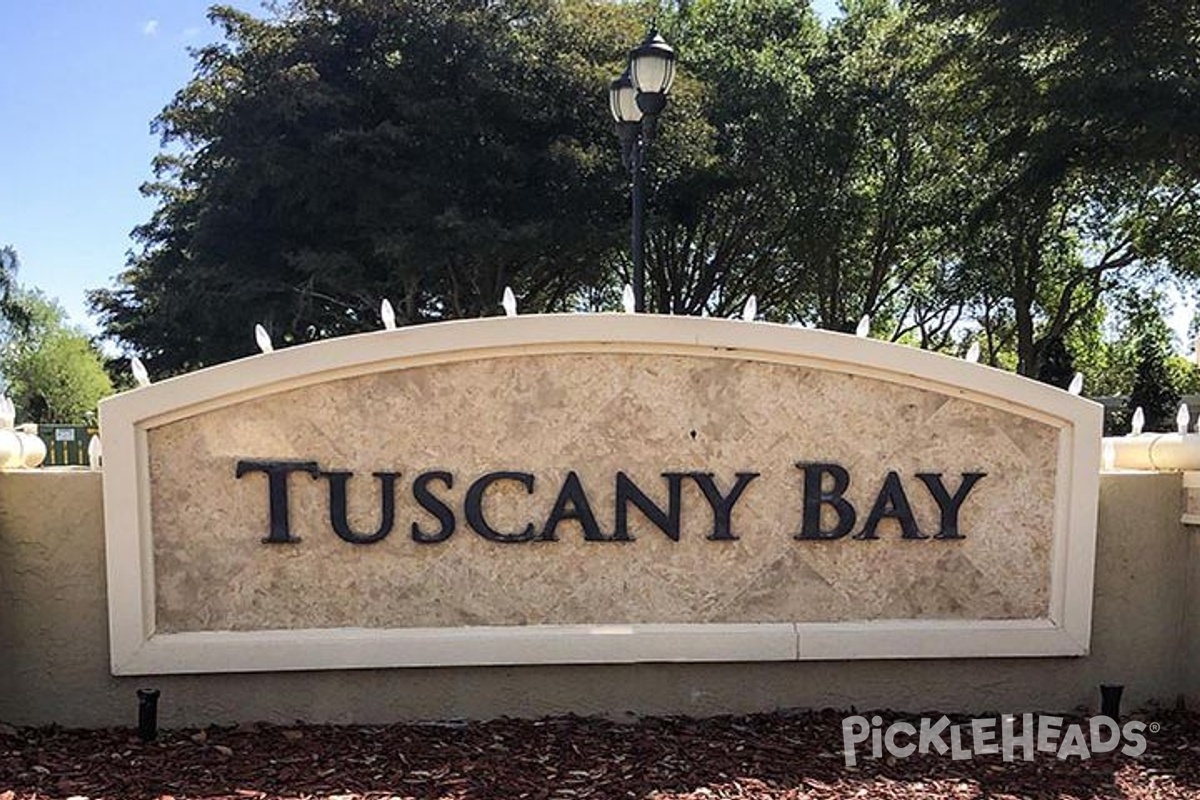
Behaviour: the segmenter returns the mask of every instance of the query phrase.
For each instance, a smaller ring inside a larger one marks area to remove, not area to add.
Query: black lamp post
[[[623,164],[630,170],[632,182],[632,212],[631,241],[635,310],[640,313],[645,312],[645,251],[644,220],[645,214],[646,152],[655,132],[658,117],[666,107],[668,94],[675,76],[675,55],[673,50],[653,27],[643,42],[631,51],[627,70],[610,84],[610,108],[621,144]]]

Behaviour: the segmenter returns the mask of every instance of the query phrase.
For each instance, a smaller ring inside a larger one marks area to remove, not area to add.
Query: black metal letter
[[[386,472],[371,473],[381,482],[381,520],[377,531],[372,534],[358,534],[349,527],[347,509],[347,482],[354,473],[336,471],[321,473],[329,482],[330,491],[329,508],[331,525],[338,536],[345,541],[354,544],[371,544],[380,541],[390,533],[394,525],[395,499],[395,484],[400,473]]]
[[[647,519],[659,528],[672,540],[680,541],[681,493],[682,479],[687,475],[683,473],[662,473],[668,482],[668,510],[665,512],[653,501],[623,472],[618,472],[616,477],[615,526],[613,540],[632,541],[633,537],[628,532],[628,504],[632,503],[645,515]]]
[[[835,540],[843,537],[854,527],[857,517],[855,509],[843,496],[850,483],[849,473],[844,467],[833,463],[815,463],[799,462],[796,466],[805,472],[804,485],[802,529],[794,538],[804,540]],[[838,521],[835,527],[827,532],[821,528],[822,508],[825,504],[831,506],[838,515]],[[824,488],[824,477],[827,473],[833,478],[833,486],[827,492]]]
[[[962,480],[956,493],[951,497],[942,482],[940,473],[918,473],[917,477],[924,483],[938,505],[941,512],[940,530],[933,538],[938,539],[957,539],[966,538],[958,531],[958,514],[962,504],[973,487],[987,473],[962,473]]]
[[[475,532],[484,538],[493,541],[507,543],[530,541],[535,537],[535,529],[532,523],[528,524],[521,533],[502,533],[491,528],[484,516],[482,509],[483,494],[492,483],[502,480],[514,480],[524,485],[528,493],[532,494],[534,490],[534,476],[528,473],[514,472],[496,472],[483,475],[472,484],[468,490],[465,502],[465,512],[468,524]]]
[[[578,521],[584,533],[584,540],[589,541],[610,541],[600,530],[589,501],[576,473],[571,470],[564,481],[554,506],[539,538],[544,541],[557,541],[556,529],[563,520],[573,519]]]
[[[314,461],[269,461],[239,460],[236,465],[236,479],[250,472],[262,472],[268,475],[269,509],[269,534],[261,541],[271,544],[293,543],[301,541],[299,537],[292,536],[289,525],[287,478],[291,472],[305,472],[316,478],[320,473],[319,465]]]
[[[411,535],[413,541],[424,544],[444,542],[455,532],[456,520],[453,511],[429,490],[428,484],[435,480],[442,482],[448,490],[453,488],[453,476],[449,472],[433,471],[419,475],[413,484],[413,495],[419,505],[438,519],[441,526],[437,533],[424,533],[417,522],[412,522]]]
[[[738,537],[732,533],[730,520],[733,507],[740,498],[746,487],[755,478],[761,473],[736,473],[736,482],[728,496],[722,496],[713,479],[713,474],[696,472],[688,474],[698,485],[713,511],[713,531],[707,538],[711,540],[736,540]]]
[[[927,535],[921,533],[915,519],[898,473],[890,471],[887,476],[874,504],[862,531],[853,537],[860,540],[878,539],[877,528],[880,521],[886,517],[896,519],[902,529],[902,539],[928,539]]]

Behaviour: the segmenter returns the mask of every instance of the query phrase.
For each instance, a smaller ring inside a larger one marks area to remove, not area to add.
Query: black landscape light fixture
[[[631,250],[633,266],[633,284],[635,312],[645,312],[645,247],[644,224],[645,212],[646,152],[655,132],[658,117],[667,106],[667,97],[675,76],[675,53],[653,26],[643,42],[630,52],[628,68],[610,84],[610,107],[622,148],[622,161],[631,174],[632,198]]]

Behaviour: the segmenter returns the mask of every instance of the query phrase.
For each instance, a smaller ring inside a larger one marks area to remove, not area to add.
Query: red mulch
[[[951,797],[1030,798],[1200,797],[1200,714],[1175,712],[1147,715],[1162,728],[1147,735],[1148,749],[1138,759],[1114,753],[1063,762],[1040,752],[1033,762],[1003,763],[998,755],[953,762],[948,755],[875,760],[860,757],[858,768],[845,767],[841,751],[841,711],[705,719],[647,718],[627,724],[595,719],[500,720],[480,723],[371,726],[258,726],[163,731],[157,741],[143,744],[129,728],[94,731],[0,727],[0,800],[47,798],[315,798],[639,798],[886,798]],[[915,719],[915,715],[883,714],[888,719]]]

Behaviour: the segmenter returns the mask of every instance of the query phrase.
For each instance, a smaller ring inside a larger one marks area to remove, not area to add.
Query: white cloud
[[[157,33],[159,22],[154,19],[149,20],[143,25],[142,30],[143,35],[148,36],[153,36]]]

